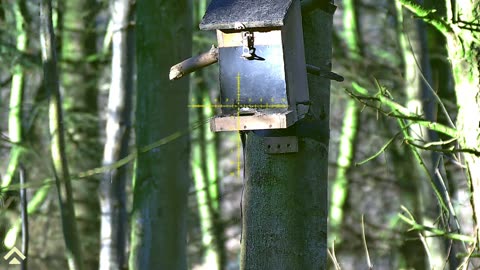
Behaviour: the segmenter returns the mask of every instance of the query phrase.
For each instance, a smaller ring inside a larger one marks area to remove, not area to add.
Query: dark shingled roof
[[[201,30],[228,29],[234,29],[236,21],[244,24],[246,28],[265,27],[274,27],[283,26],[285,16],[293,0],[212,0],[207,9],[202,21],[199,26]]]

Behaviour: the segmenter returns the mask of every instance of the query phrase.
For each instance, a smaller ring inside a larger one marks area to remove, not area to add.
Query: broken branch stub
[[[218,48],[212,45],[212,48],[207,52],[201,54],[194,57],[189,58],[171,67],[169,75],[169,80],[177,80],[197,70],[217,62],[218,60]]]

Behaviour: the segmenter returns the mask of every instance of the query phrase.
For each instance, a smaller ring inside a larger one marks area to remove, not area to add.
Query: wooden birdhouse
[[[206,12],[200,25],[201,30],[217,30],[220,91],[219,105],[222,114],[216,116],[211,122],[211,130],[216,131],[274,129],[287,128],[304,117],[308,110],[309,99],[303,37],[300,0],[212,0]]]

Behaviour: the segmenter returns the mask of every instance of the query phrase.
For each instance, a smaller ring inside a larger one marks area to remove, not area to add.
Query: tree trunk
[[[191,2],[186,0],[178,1],[161,1],[150,0],[137,2],[136,45],[137,69],[136,142],[138,149],[173,134],[182,133],[180,137],[138,156],[134,188],[132,216],[132,235],[130,269],[187,269],[186,254],[186,227],[187,195],[189,183],[189,138],[187,130],[188,126],[188,79],[170,83],[168,76],[170,67],[180,59],[188,58],[191,53]]]
[[[462,5],[450,6],[456,1],[445,1],[447,13],[447,18],[452,21],[447,21],[435,16],[428,18],[433,12],[422,7],[411,0],[399,0],[403,5],[420,17],[425,17],[427,22],[431,23],[435,27],[446,37],[447,43],[447,49],[455,83],[455,90],[458,108],[459,108],[456,124],[456,128],[459,132],[458,141],[459,151],[463,154],[466,176],[470,191],[474,225],[473,232],[477,240],[477,248],[480,238],[480,140],[480,97],[480,75],[478,62],[480,58],[478,53],[480,46],[478,39],[478,34],[468,22],[472,22],[476,20],[479,8],[475,0],[463,1]],[[452,14],[451,10],[456,10],[457,14]],[[464,22],[459,24],[460,19]]]
[[[466,168],[466,175],[471,193],[471,200],[473,213],[473,217],[475,224],[474,232],[477,238],[477,248],[480,241],[480,135],[480,90],[479,55],[480,45],[477,39],[478,37],[477,33],[469,29],[463,29],[457,28],[456,35],[447,35],[447,48],[453,71],[455,83],[455,91],[457,100],[458,112],[456,125],[460,135],[459,142],[460,148],[467,149],[474,152],[464,152],[463,155]],[[462,20],[467,22],[475,20],[478,13],[480,11],[476,1],[464,1],[458,7]],[[450,18],[455,14],[449,14]]]
[[[330,201],[329,226],[330,230],[329,239],[329,245],[333,243],[337,244],[342,240],[340,231],[344,220],[344,209],[347,199],[349,189],[348,172],[353,162],[355,154],[355,144],[357,137],[359,118],[359,106],[355,100],[351,98],[347,100],[345,107],[339,145],[338,149],[337,168],[331,191]],[[363,50],[362,46],[358,13],[358,8],[356,4],[357,0],[343,0],[344,11],[343,12],[344,32],[343,32],[348,49],[348,57],[358,64],[363,54]]]
[[[243,202],[241,269],[326,269],[327,255],[327,219],[328,215],[327,180],[328,147],[329,139],[329,112],[330,80],[308,74],[308,83],[311,103],[309,115],[303,120],[295,125],[299,142],[299,152],[291,154],[266,154],[264,139],[254,132],[248,133],[245,146],[245,188]],[[332,49],[331,44],[332,16],[319,9],[303,16],[303,26],[306,62],[316,66],[328,67],[331,62]]]
[[[66,152],[67,156],[70,161],[70,171],[75,174],[100,166],[101,162],[101,147],[99,139],[98,110],[98,88],[97,84],[99,70],[96,59],[96,28],[97,0],[69,0],[67,1],[58,1],[60,21],[59,26],[61,30],[60,78],[63,89],[64,97],[62,104],[65,114],[64,121],[67,145]],[[85,254],[86,266],[91,269],[96,268],[98,263],[99,241],[99,207],[97,197],[98,181],[92,181],[94,177],[90,177],[87,181],[76,181],[72,183],[75,197],[75,206],[79,231],[86,240],[82,242],[84,250],[89,250]]]
[[[132,29],[130,25],[130,0],[117,0],[111,2],[110,10],[113,28],[112,41],[111,80],[107,110],[106,137],[103,159],[103,166],[111,165],[128,155],[128,150],[130,134],[133,93],[133,42]],[[127,172],[126,165],[105,173],[99,187],[99,195],[101,211],[100,251],[99,262],[99,269],[106,270],[114,270],[124,268],[125,259],[127,227],[126,208],[126,182]]]
[[[52,22],[52,8],[50,0],[42,0],[40,3],[40,38],[42,46],[42,58],[44,74],[44,83],[45,87],[50,94],[49,109],[49,124],[51,139],[51,156],[56,183],[60,207],[63,231],[69,268],[72,270],[79,270],[83,269],[83,260],[82,253],[75,217],[71,183],[65,151],[65,144],[63,120],[57,66],[56,45]]]
[[[10,185],[17,169],[23,149],[22,142],[23,133],[22,122],[22,114],[24,90],[24,80],[25,74],[24,69],[21,63],[14,65],[13,70],[9,103],[8,124],[8,131],[9,139],[13,144],[11,151],[10,158],[6,173],[2,180],[1,188],[5,188]],[[10,18],[11,24],[15,24],[16,44],[16,49],[20,52],[24,52],[27,48],[28,35],[25,27],[27,23],[24,16],[24,7],[21,0],[14,0],[11,4],[7,4],[11,15]]]
[[[424,56],[421,48],[422,44],[420,39],[421,35],[419,27],[409,13],[404,13],[402,6],[399,2],[395,2],[398,45],[402,59],[402,63],[404,78],[403,92],[406,97],[406,103],[405,107],[421,115],[424,115],[422,95],[422,85],[424,85],[421,74],[426,67],[419,66]],[[426,166],[419,161],[415,162],[413,158],[405,158],[405,154],[411,157],[414,155],[409,147],[399,146],[404,149],[391,150],[396,160],[394,167],[398,181],[402,203],[405,206],[417,217],[419,222],[427,221],[431,225],[429,217],[425,210],[425,204],[437,206],[436,202],[431,200],[435,198],[428,184],[429,178],[434,176],[428,171],[425,171]],[[412,239],[409,241],[403,240],[399,251],[403,256],[403,267],[418,269],[429,268],[436,268],[443,264],[442,241],[437,238],[428,238],[431,255],[433,256],[429,256],[430,261],[427,267],[425,249],[419,237],[419,233],[406,230],[403,235],[403,239]],[[427,129],[419,124],[411,124],[405,134],[414,140],[429,141]],[[420,156],[425,160],[425,152]],[[434,209],[436,214],[438,211],[438,207]],[[427,119],[432,121],[432,115]],[[419,154],[421,149],[415,149]],[[437,190],[442,187],[436,185]],[[404,168],[411,168],[409,171]],[[398,96],[403,96],[400,92]],[[427,165],[432,165],[428,161]]]
[[[192,149],[191,150],[191,162],[193,178],[195,186],[197,201],[198,213],[200,224],[202,244],[204,251],[202,267],[206,269],[222,269],[225,263],[223,238],[223,227],[219,218],[220,210],[218,200],[217,161],[216,157],[215,134],[209,129],[209,125],[204,124],[191,132]],[[202,82],[195,87],[194,100],[203,100],[205,107],[196,108],[191,123],[206,123],[208,118],[212,116],[212,110],[207,85]]]

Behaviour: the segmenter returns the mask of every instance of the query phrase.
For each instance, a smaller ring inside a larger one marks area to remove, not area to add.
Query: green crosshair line
[[[273,97],[269,100],[273,103],[269,105],[268,101],[264,104],[243,104],[240,102],[241,86],[241,79],[240,72],[237,72],[236,81],[237,90],[236,95],[237,98],[236,103],[232,104],[189,104],[188,107],[191,108],[203,108],[207,107],[212,108],[237,108],[236,118],[236,122],[237,130],[241,132],[240,116],[241,118],[240,109],[243,107],[263,109],[274,108],[288,108],[288,104],[273,104],[274,99]],[[241,161],[242,143],[239,135],[236,146],[236,156],[237,160],[236,165],[237,177],[240,178],[241,176]],[[262,98],[260,98],[260,102],[264,102]],[[228,98],[226,98],[225,102],[228,102]],[[219,101],[216,98],[215,103]],[[235,175],[235,173],[231,173],[231,175]],[[283,98],[282,101],[286,101]],[[251,100],[249,98],[249,103]]]

